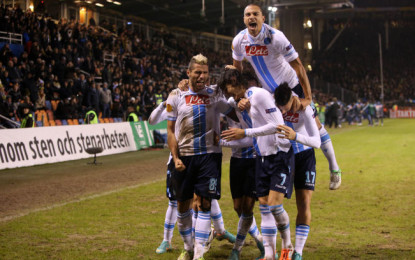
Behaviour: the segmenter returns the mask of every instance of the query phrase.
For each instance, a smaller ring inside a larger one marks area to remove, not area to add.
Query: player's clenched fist
[[[175,162],[175,169],[178,171],[182,171],[186,169],[186,167],[180,159],[177,159],[173,162]]]

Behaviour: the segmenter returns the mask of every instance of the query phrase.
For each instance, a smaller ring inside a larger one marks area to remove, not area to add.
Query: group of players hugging
[[[303,249],[310,230],[311,214],[310,205],[316,179],[316,162],[314,149],[321,148],[329,163],[330,175],[330,190],[339,189],[341,182],[341,171],[337,163],[330,137],[319,121],[313,108],[311,89],[305,70],[294,48],[282,32],[264,23],[265,19],[258,5],[250,4],[244,9],[244,22],[247,28],[239,33],[233,40],[232,47],[233,64],[225,67],[216,85],[208,85],[209,79],[208,59],[201,54],[194,56],[189,63],[187,74],[189,79],[171,92],[167,100],[159,105],[150,116],[149,123],[154,124],[167,119],[167,141],[171,152],[167,168],[167,194],[169,202],[164,225],[164,240],[155,252],[160,254],[170,250],[173,231],[176,221],[178,230],[184,242],[184,248],[178,260],[203,259],[204,254],[210,247],[213,238],[229,240],[234,245],[228,259],[239,259],[247,234],[253,237],[260,252],[259,259],[275,259],[279,257],[276,249],[277,231],[281,234],[282,247],[279,260],[302,260]],[[239,218],[236,237],[225,229],[218,201],[221,196],[222,147],[233,148],[230,163],[230,188],[235,210]],[[294,188],[297,207],[295,235],[295,246],[291,241],[289,214],[283,208],[284,198],[290,198]],[[252,211],[257,200],[261,213],[260,233]],[[229,127],[221,133],[220,124],[221,114],[225,116]],[[243,59],[250,63],[254,71],[243,68]]]

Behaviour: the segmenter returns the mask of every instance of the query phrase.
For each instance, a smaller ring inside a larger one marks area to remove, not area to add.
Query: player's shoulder
[[[245,94],[248,99],[260,97],[270,94],[268,91],[262,88],[255,86],[248,88]]]
[[[173,89],[169,94],[169,98],[168,96],[169,99],[176,98],[180,98],[180,96],[181,96],[183,92],[180,89],[176,88],[177,89]]]
[[[241,42],[247,34],[248,33],[247,29],[245,29],[241,31],[233,38],[233,41],[234,43],[239,42]]]

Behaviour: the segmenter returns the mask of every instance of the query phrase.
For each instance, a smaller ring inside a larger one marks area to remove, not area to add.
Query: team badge
[[[266,45],[271,43],[271,38],[268,37],[264,39],[264,44],[266,44]]]
[[[208,94],[212,94],[213,92],[214,91],[210,88],[206,88],[208,89],[206,90]]]
[[[250,97],[251,97],[253,93],[252,92],[251,90],[247,92],[247,96]]]
[[[173,110],[172,106],[169,104],[167,104],[166,107],[166,111],[168,112],[172,112]]]

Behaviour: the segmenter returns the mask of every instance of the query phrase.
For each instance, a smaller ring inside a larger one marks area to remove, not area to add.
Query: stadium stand
[[[157,103],[156,93],[161,94],[163,101],[180,80],[187,77],[185,72],[189,58],[200,51],[209,58],[211,65],[212,85],[221,67],[232,62],[229,51],[213,51],[211,47],[193,43],[191,38],[172,33],[168,30],[152,31],[151,36],[124,26],[118,28],[112,33],[98,26],[82,24],[74,19],[61,19],[57,21],[35,13],[1,5],[0,31],[21,34],[23,49],[22,53],[17,53],[6,43],[0,50],[0,78],[3,88],[0,92],[2,105],[7,108],[3,114],[9,118],[19,119],[18,105],[24,102],[30,104],[35,111],[40,89],[44,91],[46,115],[42,114],[43,118],[36,118],[44,126],[53,125],[54,120],[77,120],[82,125],[85,112],[92,107],[99,113],[100,122],[122,122],[128,106],[133,105],[136,109],[137,115],[145,121]],[[378,64],[377,32],[383,29],[384,22],[379,23],[386,18],[391,25],[389,29],[389,44],[384,56],[385,74],[385,100],[392,102],[415,98],[415,90],[412,86],[415,68],[414,59],[401,59],[401,57],[414,57],[414,50],[411,45],[414,41],[414,18],[403,11],[392,17],[384,13],[357,13],[350,23],[345,17],[328,20],[321,37],[322,46],[327,46],[337,33],[345,27],[343,32],[329,51],[314,51],[313,71],[310,76],[339,86],[354,93],[365,102],[370,99],[379,99],[380,94],[378,68],[372,64]],[[321,104],[328,104],[333,96],[314,87],[314,98]]]

